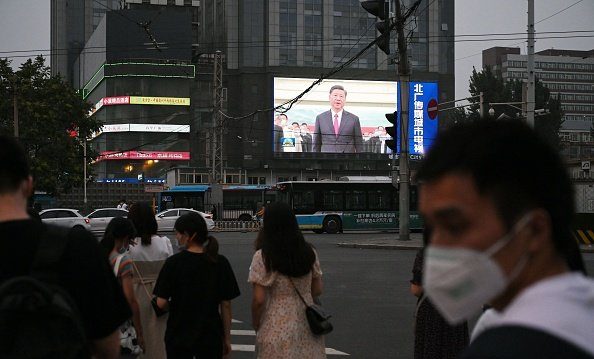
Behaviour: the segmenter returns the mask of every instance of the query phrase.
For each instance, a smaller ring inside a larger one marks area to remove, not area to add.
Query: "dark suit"
[[[362,152],[362,136],[359,119],[356,115],[343,110],[338,133],[338,136],[335,136],[333,122],[332,113],[330,110],[320,114],[316,117],[315,128],[313,136],[313,152],[348,153],[358,153]]]
[[[312,135],[308,133],[307,134],[303,134],[301,135],[302,141],[302,152],[312,152],[312,141],[313,143]]]
[[[283,130],[282,126],[274,125],[274,151],[277,152],[282,152],[282,147],[281,140],[283,136]]]

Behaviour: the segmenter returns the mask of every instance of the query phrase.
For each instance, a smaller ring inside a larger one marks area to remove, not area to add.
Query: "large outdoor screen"
[[[385,114],[395,111],[397,107],[398,87],[396,82],[330,79],[325,80],[306,94],[286,112],[274,113],[273,138],[273,152],[280,153],[300,152],[323,153],[368,153],[388,154],[392,151],[386,146],[385,141],[391,138],[385,131],[385,127],[391,125],[386,119]],[[313,83],[316,79],[300,78],[274,78],[274,106],[281,105],[297,96]],[[421,142],[421,151],[411,153],[422,153],[428,148],[434,136],[433,127],[437,132],[437,119],[430,120],[428,116],[424,116],[423,133],[432,136]],[[414,113],[411,108],[409,119],[415,126]],[[417,141],[419,134],[419,120],[417,117],[416,128]],[[410,144],[413,149],[413,126],[410,130],[411,139]],[[426,113],[428,107],[426,103],[424,107]],[[419,150],[419,140],[417,143],[417,150]]]

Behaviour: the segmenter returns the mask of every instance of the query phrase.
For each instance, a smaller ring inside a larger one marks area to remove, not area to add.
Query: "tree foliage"
[[[33,60],[29,59],[16,72],[11,68],[9,59],[0,59],[0,133],[13,136],[14,130],[13,102],[15,96],[18,107],[19,138],[30,156],[31,168],[36,184],[36,189],[53,194],[69,191],[72,187],[81,186],[83,182],[84,140],[101,127],[100,122],[87,116],[92,105],[85,102],[72,87],[57,76],[52,77],[43,57],[38,57]],[[94,153],[88,152],[87,157],[88,163],[93,159]]]
[[[484,115],[485,119],[514,118],[525,120],[522,113],[523,91],[523,83],[519,79],[504,81],[500,72],[493,72],[490,66],[486,66],[478,73],[474,67],[469,82],[469,91],[472,97],[467,116],[470,120],[480,120],[480,93],[483,92],[484,108]],[[535,115],[535,130],[552,145],[559,149],[560,145],[559,131],[561,127],[563,114],[560,100],[552,96],[547,88],[536,77],[535,86],[535,109],[545,109],[545,114]],[[489,105],[493,103],[510,103],[518,103],[513,105]],[[495,112],[492,117],[487,113],[491,107]]]

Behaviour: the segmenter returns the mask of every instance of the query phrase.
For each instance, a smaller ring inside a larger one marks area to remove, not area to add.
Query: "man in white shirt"
[[[571,181],[558,154],[526,125],[517,121],[482,121],[449,129],[438,137],[416,174],[420,185],[419,209],[433,232],[425,254],[424,288],[427,295],[447,320],[453,324],[466,320],[477,313],[485,303],[490,303],[495,310],[463,354],[461,358],[594,358],[594,342],[591,337],[594,326],[594,281],[575,269],[583,269],[579,248],[570,231],[574,208]]]

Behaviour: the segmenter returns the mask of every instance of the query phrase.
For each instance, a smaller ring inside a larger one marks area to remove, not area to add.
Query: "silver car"
[[[90,230],[90,222],[89,218],[82,216],[79,211],[74,209],[55,208],[53,209],[47,209],[40,212],[39,215],[42,221],[45,223],[56,225],[69,228],[73,228],[78,227]]]
[[[176,208],[167,210],[161,212],[156,215],[156,219],[158,224],[158,231],[173,231],[174,225],[177,219],[181,216],[190,212],[194,212],[199,214],[205,219],[207,226],[208,230],[212,230],[215,225],[211,215],[209,214],[192,209],[184,208]]]
[[[116,217],[127,217],[128,211],[124,209],[112,208],[101,208],[103,209],[98,209],[90,213],[88,217],[90,220],[91,231],[96,232],[104,232],[107,226],[112,219]]]

